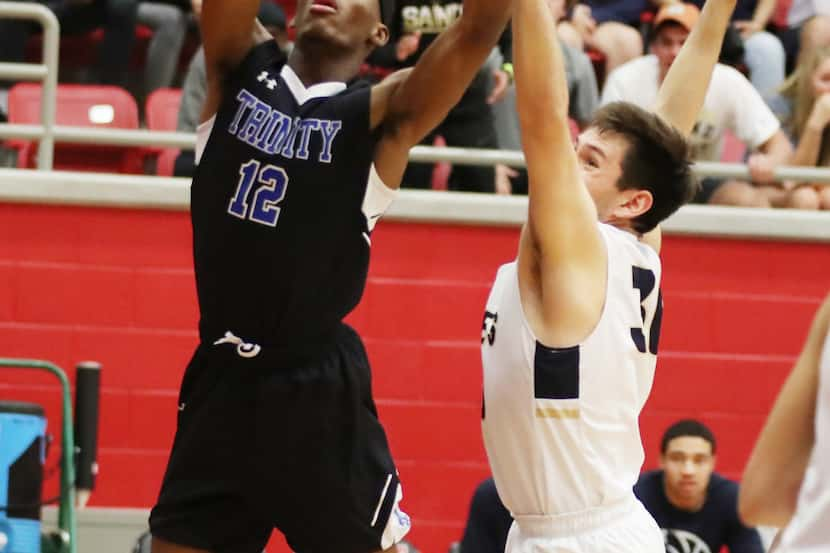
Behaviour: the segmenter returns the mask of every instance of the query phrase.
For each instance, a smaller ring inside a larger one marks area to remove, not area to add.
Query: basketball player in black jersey
[[[260,0],[204,0],[201,24],[206,60],[208,92],[197,140],[197,167],[191,191],[195,270],[200,312],[200,343],[185,373],[180,393],[177,431],[159,497],[150,517],[154,553],[207,551],[232,553],[261,552],[274,527],[283,532],[291,548],[299,553],[365,553],[392,548],[409,529],[409,518],[397,506],[403,494],[372,397],[368,361],[359,336],[341,321],[358,303],[366,281],[372,228],[391,201],[407,163],[408,150],[445,117],[483,63],[507,21],[510,0],[466,0],[464,15],[437,39],[412,70],[400,73],[371,88],[352,82],[368,52],[388,40],[377,0],[299,0],[296,18],[297,43],[288,60],[255,20]]]

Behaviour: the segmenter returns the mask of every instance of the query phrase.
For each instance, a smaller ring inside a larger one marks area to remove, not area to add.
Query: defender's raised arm
[[[660,88],[655,106],[655,110],[660,116],[687,136],[691,133],[706,96],[714,67],[717,62],[725,33],[737,0],[708,0],[704,6],[699,19],[668,72]],[[682,5],[678,4],[677,9],[682,9]]]

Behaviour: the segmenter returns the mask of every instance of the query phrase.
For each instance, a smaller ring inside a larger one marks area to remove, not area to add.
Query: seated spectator
[[[91,82],[103,84],[125,85],[129,64],[129,59],[134,42],[138,0],[39,0],[38,3],[44,4],[54,12],[58,19],[62,34],[69,35],[82,34],[97,28],[103,28],[103,39],[99,47]],[[41,28],[38,24],[25,20],[0,19],[0,55],[4,62],[25,62],[25,46],[30,35]]]
[[[738,0],[732,18],[732,29],[727,36],[727,40],[738,41],[737,47],[743,51],[739,61],[746,66],[751,83],[767,102],[776,96],[779,88],[784,80],[786,63],[786,54],[780,39],[766,30],[775,9],[776,0]],[[703,0],[692,0],[700,9],[703,5]],[[729,63],[722,59],[723,63]]]
[[[456,106],[451,109],[444,121],[422,140],[422,144],[431,145],[440,134],[448,146],[496,149],[498,145],[492,105],[503,97],[512,76],[512,41],[509,26],[498,43],[504,64],[494,72],[486,66],[482,67]],[[394,0],[382,4],[385,9],[391,9],[392,13],[384,14],[390,33],[389,42],[371,53],[367,62],[373,66],[393,70],[413,66],[435,38],[459,17],[463,4],[457,0]],[[457,165],[452,167],[448,182],[449,190],[477,192],[494,192],[495,174],[493,166],[473,166]],[[430,188],[434,164],[410,163],[403,177],[402,186],[409,188]]]
[[[194,55],[189,65],[182,90],[182,94],[177,123],[177,131],[184,132],[196,132],[201,120],[201,111],[207,92],[206,70],[204,52],[201,46]],[[273,3],[269,0],[263,0],[260,6],[258,18],[261,23],[275,38],[280,48],[287,52],[289,46],[287,35],[285,15],[279,5]],[[182,150],[174,164],[174,176],[192,178],[195,167],[195,155],[193,150]],[[202,0],[192,0],[193,13],[198,18],[201,12]]]
[[[573,8],[569,19],[560,23],[558,29],[561,38],[570,45],[578,49],[589,48],[601,52],[606,58],[605,73],[643,54],[643,41],[639,30],[641,14],[648,8],[648,0],[584,0]]]
[[[764,549],[759,533],[741,523],[737,512],[738,485],[714,472],[716,448],[715,436],[704,424],[693,420],[682,420],[669,427],[663,435],[661,443],[660,469],[642,474],[634,488],[635,494],[654,518],[664,533],[667,551],[692,551],[702,553],[718,553],[725,545],[731,553],[763,553]]]
[[[505,508],[498,495],[494,480],[490,477],[481,482],[476,489],[471,500],[468,516],[460,546],[460,553],[504,553],[508,533],[513,520],[509,511]]]
[[[191,8],[189,2],[160,1],[141,1],[138,6],[137,18],[139,23],[148,27],[153,31],[148,48],[144,71],[143,86],[143,92],[148,95],[155,90],[172,86],[178,66],[181,50],[187,35],[191,20]]]
[[[792,148],[777,119],[758,93],[741,73],[730,67],[717,64],[713,72],[708,92],[691,138],[697,160],[716,161],[720,160],[724,133],[729,129],[753,152],[747,160],[752,182],[736,179],[705,178],[696,202],[737,206],[780,207],[810,207],[796,190],[785,189],[774,181],[774,169],[790,160]],[[628,101],[644,108],[651,108],[656,100],[658,88],[698,18],[699,11],[694,5],[677,3],[663,6],[654,18],[654,38],[651,42],[651,54],[634,60],[620,67],[608,76],[600,103],[605,104],[615,101]]]
[[[814,49],[820,46],[830,44],[830,3],[825,0],[792,0],[786,18],[787,27],[782,34],[788,56],[788,66],[796,65],[800,62],[802,55],[807,56]]]
[[[830,44],[813,49],[805,58],[785,83],[782,94],[788,104],[785,126],[797,145],[789,165],[830,167]],[[830,210],[830,184],[821,184],[801,183],[800,192],[805,197],[805,201],[812,201],[818,209]]]

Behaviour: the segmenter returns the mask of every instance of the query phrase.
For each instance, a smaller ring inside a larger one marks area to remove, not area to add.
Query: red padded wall
[[[69,369],[79,360],[94,359],[103,364],[98,488],[92,498],[93,505],[148,507],[154,502],[174,429],[177,385],[196,340],[197,313],[191,263],[188,214],[176,212],[0,204],[0,355],[45,358]],[[488,472],[480,435],[480,373],[478,350],[483,305],[497,266],[514,256],[517,229],[384,222],[374,233],[371,275],[363,302],[350,319],[365,338],[374,369],[374,390],[405,487],[404,507],[413,517],[412,541],[425,553],[443,553],[450,542],[459,539],[472,489]],[[660,359],[653,392],[641,419],[648,467],[655,466],[660,432],[677,417],[697,416],[712,426],[720,440],[719,471],[738,478],[764,417],[801,344],[814,310],[829,287],[830,251],[826,244],[669,237],[664,242],[664,317]],[[58,389],[50,378],[20,370],[0,372],[0,398],[35,401],[46,406],[51,430],[58,429]],[[47,493],[55,488],[57,478],[51,477]],[[49,465],[58,459],[54,450]]]

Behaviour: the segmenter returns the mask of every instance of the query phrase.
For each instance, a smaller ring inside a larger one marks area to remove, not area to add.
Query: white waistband
[[[633,493],[624,497],[601,506],[588,509],[555,515],[514,515],[514,519],[522,537],[533,537],[537,536],[554,537],[577,534],[593,530],[610,524],[637,510],[638,502]]]

